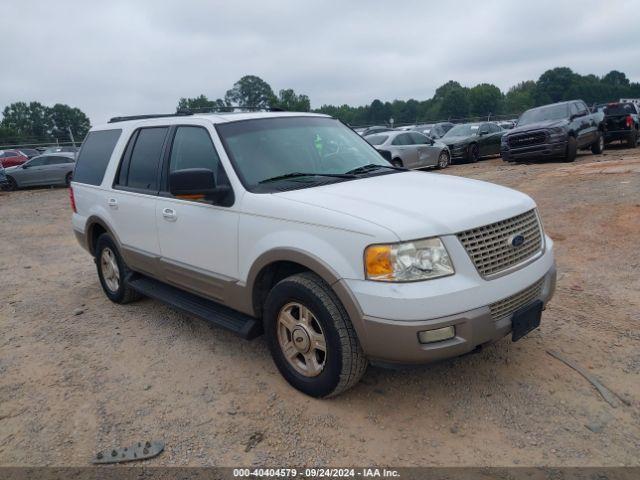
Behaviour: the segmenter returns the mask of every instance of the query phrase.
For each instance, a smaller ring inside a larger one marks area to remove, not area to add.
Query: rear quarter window
[[[117,129],[112,130],[102,130],[90,132],[85,139],[81,148],[76,164],[74,175],[74,182],[96,185],[101,184],[108,164],[116,144],[123,130]]]

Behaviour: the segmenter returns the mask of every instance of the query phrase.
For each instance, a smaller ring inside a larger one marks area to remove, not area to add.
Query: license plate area
[[[517,341],[525,336],[533,330],[539,327],[543,308],[543,301],[537,300],[515,311],[512,317],[512,341]]]

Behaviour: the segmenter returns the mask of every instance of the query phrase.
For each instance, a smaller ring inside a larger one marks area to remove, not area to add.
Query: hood
[[[517,126],[513,129],[509,130],[507,134],[510,135],[514,133],[519,133],[538,129],[558,127],[565,126],[568,122],[564,118],[559,120],[549,120],[541,121],[521,126]]]
[[[400,240],[408,240],[438,235],[452,234],[512,217],[535,207],[533,200],[524,194],[508,188],[485,182],[447,175],[424,172],[403,172],[372,177],[274,194],[279,197],[352,216],[392,230]]]
[[[21,165],[16,165],[18,166],[5,167],[5,169],[4,169],[6,173],[10,173],[20,169],[22,168]]]
[[[439,141],[448,145],[464,143],[475,137],[467,136],[451,136],[447,137],[443,137],[439,139]]]

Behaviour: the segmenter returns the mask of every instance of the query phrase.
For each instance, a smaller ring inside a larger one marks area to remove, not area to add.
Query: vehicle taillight
[[[631,115],[628,115],[626,118],[626,125],[629,129],[630,128],[633,126],[633,119]]]
[[[71,205],[71,207],[74,213],[77,213],[77,209],[76,207],[73,189],[73,187],[69,187],[69,197]]]

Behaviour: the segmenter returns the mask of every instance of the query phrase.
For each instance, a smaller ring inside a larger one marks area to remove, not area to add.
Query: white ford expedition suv
[[[91,129],[80,150],[70,194],[73,210],[72,227],[81,245],[95,258],[99,280],[108,299],[123,304],[145,295],[252,339],[264,332],[277,368],[291,385],[311,396],[324,397],[338,394],[358,382],[370,361],[380,364],[421,364],[470,352],[510,334],[514,342],[539,325],[542,310],[555,291],[555,266],[550,237],[545,236],[534,201],[522,193],[490,183],[394,167],[354,131],[324,114],[256,112],[156,115],[113,118],[108,124]]]

